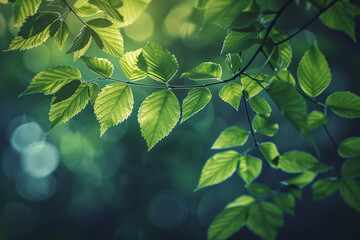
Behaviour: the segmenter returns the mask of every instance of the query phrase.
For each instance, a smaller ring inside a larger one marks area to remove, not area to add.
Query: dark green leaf
[[[69,50],[66,52],[67,54],[70,53],[83,49],[88,43],[90,39],[90,32],[88,27],[86,26],[84,26],[80,31],[80,32],[75,38]]]
[[[352,137],[344,140],[339,144],[338,151],[339,155],[345,158],[349,158],[360,157],[360,137]]]
[[[353,208],[359,212],[360,212],[360,183],[354,180],[350,179],[343,179],[341,182],[340,187],[340,191],[343,198],[346,203]]]
[[[254,44],[258,42],[258,34],[255,32],[238,32],[232,31],[226,36],[221,52],[221,54],[232,53],[238,53],[243,51],[249,48]]]
[[[280,193],[273,197],[274,202],[282,209],[287,212],[291,214],[294,214],[295,200],[293,196],[288,194]]]
[[[322,179],[315,182],[311,187],[312,187],[313,197],[316,200],[318,200],[329,197],[335,193],[339,188],[340,187],[340,183],[339,179],[333,178],[325,178],[327,179]]]
[[[280,156],[279,163],[278,167],[283,170],[287,172],[293,173],[306,171],[307,170],[312,167],[318,164],[319,162],[316,158],[309,154],[305,152],[297,151],[289,151],[291,152],[286,152],[284,155]]]
[[[334,112],[339,115],[343,117],[350,118],[360,118],[360,97],[353,93],[349,92],[341,91],[343,92],[336,92],[329,96],[326,101],[326,105]]]
[[[242,63],[242,60],[238,53],[229,53],[225,55],[227,56],[226,57],[225,62],[230,73],[235,74],[239,71]]]
[[[262,184],[253,183],[251,184],[246,185],[246,187],[249,191],[251,193],[254,195],[261,197],[264,197],[270,195],[272,192],[270,188]]]
[[[79,86],[80,86],[81,82],[80,80],[74,80],[65,85],[60,89],[55,94],[52,100],[52,104],[55,104],[62,101],[67,99],[72,96]]]

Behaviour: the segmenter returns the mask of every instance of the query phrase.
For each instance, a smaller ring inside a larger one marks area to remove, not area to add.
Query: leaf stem
[[[67,2],[68,1],[64,0],[63,1],[68,8],[70,12],[72,12],[80,21],[83,25],[87,25],[86,24],[75,12],[72,8]]]
[[[248,110],[247,102],[243,91],[242,96],[245,110],[247,119],[249,126],[251,135],[253,139],[255,148],[258,148],[258,144],[256,138],[254,130],[252,126]]]

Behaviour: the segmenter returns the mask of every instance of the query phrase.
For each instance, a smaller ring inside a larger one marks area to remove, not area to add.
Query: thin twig
[[[251,135],[253,139],[255,148],[258,148],[258,144],[256,138],[254,130],[252,126],[248,110],[247,103],[244,93],[244,91],[242,95],[242,96],[244,104],[244,108],[245,108],[246,115],[250,130]]]
[[[63,1],[68,8],[70,12],[72,12],[80,21],[83,25],[87,25],[75,12],[72,8],[67,2],[68,1],[64,0]]]

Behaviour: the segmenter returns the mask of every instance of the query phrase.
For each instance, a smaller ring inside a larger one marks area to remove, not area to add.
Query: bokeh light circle
[[[56,184],[56,179],[51,175],[45,178],[36,178],[29,175],[25,173],[20,173],[16,181],[16,189],[19,195],[23,198],[30,201],[34,202],[38,202],[43,201],[53,196],[56,191],[57,183]]]
[[[45,138],[44,132],[40,126],[36,123],[34,122],[30,122],[21,125],[13,131],[13,132],[10,138],[11,144],[14,149],[18,151],[23,152],[26,147],[35,142],[40,142],[44,140]]]
[[[24,53],[23,57],[23,61],[25,66],[28,70],[36,73],[41,71],[42,70],[47,67],[50,60],[50,52],[49,48],[45,45],[42,45],[35,48],[29,50]]]
[[[145,40],[151,36],[154,30],[154,23],[152,17],[147,13],[143,13],[134,23],[129,26],[124,28],[126,35],[130,38],[136,41],[140,42]]]

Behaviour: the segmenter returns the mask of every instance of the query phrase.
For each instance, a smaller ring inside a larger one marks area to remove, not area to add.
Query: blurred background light
[[[37,73],[43,70],[48,66],[50,59],[50,51],[47,45],[41,45],[41,46],[34,48],[24,52],[23,59],[24,64],[27,69],[32,72]]]
[[[134,23],[129,26],[124,28],[125,32],[126,35],[133,40],[140,42],[141,42],[147,39],[153,34],[154,28],[154,23],[152,18],[150,14],[147,13],[143,13]]]
[[[37,123],[33,122],[28,122],[30,123],[25,123],[16,128],[13,132],[11,136],[11,143],[12,147],[18,151],[23,151],[26,147],[35,142],[40,142],[44,140],[45,138],[44,132],[40,126]]]
[[[56,178],[51,175],[48,176],[44,178],[36,178],[29,175],[25,173],[20,173],[16,181],[16,189],[19,195],[23,198],[29,201],[36,202],[44,201],[53,196],[56,191],[57,185]]]

